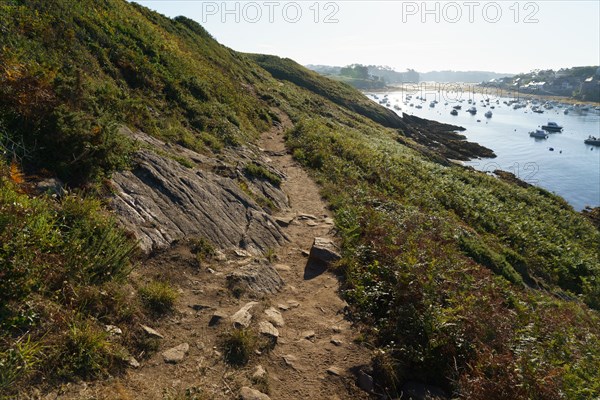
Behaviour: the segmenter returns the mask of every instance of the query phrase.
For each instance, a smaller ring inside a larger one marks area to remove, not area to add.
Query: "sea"
[[[497,157],[492,159],[475,159],[464,163],[479,170],[490,172],[499,169],[511,172],[523,181],[536,185],[563,197],[577,210],[600,206],[600,147],[585,144],[584,140],[590,136],[600,137],[600,109],[594,105],[562,103],[558,100],[544,100],[535,96],[494,90],[483,91],[479,88],[454,87],[429,85],[418,87],[403,87],[388,92],[364,93],[371,99],[391,109],[400,115],[404,113],[466,128],[463,133],[469,141],[476,142],[493,150]],[[529,133],[549,123],[553,121],[564,128],[561,132],[549,133],[547,138],[530,137]],[[461,106],[457,116],[451,114],[454,106]],[[466,110],[474,106],[477,113],[473,115]],[[491,118],[484,115],[488,111],[492,113]]]

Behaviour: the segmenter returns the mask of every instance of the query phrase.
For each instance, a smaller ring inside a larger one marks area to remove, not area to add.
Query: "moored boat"
[[[540,138],[547,139],[548,137],[548,133],[543,130],[538,129],[529,133],[530,136],[536,138]]]
[[[584,143],[590,145],[596,146],[600,146],[600,138],[598,138],[594,136],[589,136],[588,138],[584,140]]]
[[[549,132],[559,132],[563,130],[563,127],[554,122],[548,122],[548,124],[542,126],[542,129]]]

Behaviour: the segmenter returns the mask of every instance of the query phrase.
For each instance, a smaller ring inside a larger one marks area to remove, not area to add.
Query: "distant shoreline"
[[[479,83],[467,83],[427,82],[421,82],[419,83],[408,83],[389,86],[379,89],[360,89],[364,93],[386,93],[402,91],[404,89],[409,94],[418,95],[431,93],[446,90],[461,91],[465,93],[476,94],[488,94],[492,97],[507,97],[518,98],[523,100],[538,99],[553,101],[557,101],[573,105],[578,104],[583,104],[596,106],[600,106],[600,102],[584,101],[570,97],[537,94],[531,93],[519,93],[517,97],[515,91],[492,86],[488,87],[483,86]],[[420,93],[425,91],[428,93]]]

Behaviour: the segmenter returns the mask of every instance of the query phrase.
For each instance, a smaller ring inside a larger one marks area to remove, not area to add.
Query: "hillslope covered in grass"
[[[10,396],[32,385],[50,385],[75,378],[95,378],[122,371],[130,353],[155,350],[157,345],[135,334],[137,325],[170,306],[176,293],[158,281],[142,287],[128,275],[136,260],[133,242],[104,208],[104,200],[111,195],[110,173],[132,167],[139,144],[117,132],[122,125],[209,156],[239,151],[278,121],[278,113],[287,113],[295,126],[287,132],[287,144],[295,159],[311,171],[335,213],[345,256],[339,266],[344,275],[344,293],[364,334],[359,338],[381,349],[374,361],[380,386],[393,394],[407,379],[438,385],[454,397],[469,399],[589,399],[600,395],[600,249],[600,231],[559,197],[535,187],[525,188],[448,162],[447,157],[478,155],[487,150],[466,142],[450,127],[419,120],[403,119],[373,103],[346,85],[318,76],[290,60],[269,56],[241,54],[220,45],[198,24],[184,17],[171,20],[127,1],[11,0],[0,3],[0,149],[4,155],[0,184],[0,394]],[[44,177],[59,177],[72,188],[62,196],[35,195],[29,184]],[[107,337],[102,324],[118,324],[132,328],[117,340]]]

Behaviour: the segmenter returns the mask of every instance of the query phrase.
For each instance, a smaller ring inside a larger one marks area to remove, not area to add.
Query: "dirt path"
[[[287,175],[282,187],[290,199],[291,209],[284,214],[288,216],[310,215],[317,218],[296,219],[284,230],[291,240],[290,244],[278,250],[278,258],[291,268],[280,272],[287,286],[281,294],[274,296],[273,304],[284,303],[291,297],[301,303],[299,308],[284,313],[285,323],[283,338],[269,356],[269,364],[275,366],[274,373],[279,378],[272,381],[272,399],[300,399],[304,398],[323,399],[353,399],[368,398],[365,393],[356,388],[350,370],[369,363],[369,352],[353,342],[357,335],[343,314],[346,304],[337,293],[339,282],[334,275],[317,267],[312,269],[302,251],[309,251],[315,236],[334,239],[331,215],[320,195],[318,187],[301,167],[285,151],[283,130],[292,123],[284,116],[280,128],[263,135],[259,146],[273,154],[284,154],[273,158],[272,165]],[[280,359],[287,354],[295,356],[294,368],[281,367]],[[341,377],[331,375],[327,370],[333,366],[342,371]],[[308,340],[302,335],[308,331],[314,332],[314,338]]]
[[[212,327],[209,323],[215,310],[230,316],[252,299],[244,296],[237,300],[226,287],[225,276],[252,261],[252,257],[228,252],[227,258],[199,266],[188,246],[180,245],[147,261],[142,270],[142,280],[157,277],[171,281],[180,291],[174,314],[153,323],[152,327],[165,337],[159,340],[159,350],[148,359],[142,360],[139,369],[130,368],[124,376],[93,384],[70,384],[52,398],[85,399],[238,399],[242,387],[253,387],[267,393],[271,399],[367,399],[370,395],[357,387],[357,369],[369,364],[371,354],[366,348],[354,342],[358,334],[344,317],[345,302],[338,295],[339,280],[325,269],[308,267],[307,254],[315,237],[334,238],[331,216],[319,194],[319,188],[285,150],[283,131],[292,124],[286,116],[282,116],[282,124],[263,135],[259,145],[268,156],[272,166],[286,174],[282,187],[289,197],[290,208],[277,215],[294,219],[284,230],[290,239],[289,244],[276,250],[276,268],[286,284],[279,293],[257,299],[259,304],[252,309],[253,319],[250,328],[256,330],[264,310],[272,306],[280,311],[285,324],[277,328],[279,332],[277,344],[269,351],[253,354],[248,364],[240,368],[231,367],[223,361],[219,339],[223,333],[232,329],[227,321]],[[182,361],[175,364],[165,363],[162,353],[166,350],[183,344],[189,345],[189,350]],[[260,383],[251,378],[259,364],[267,371]]]

